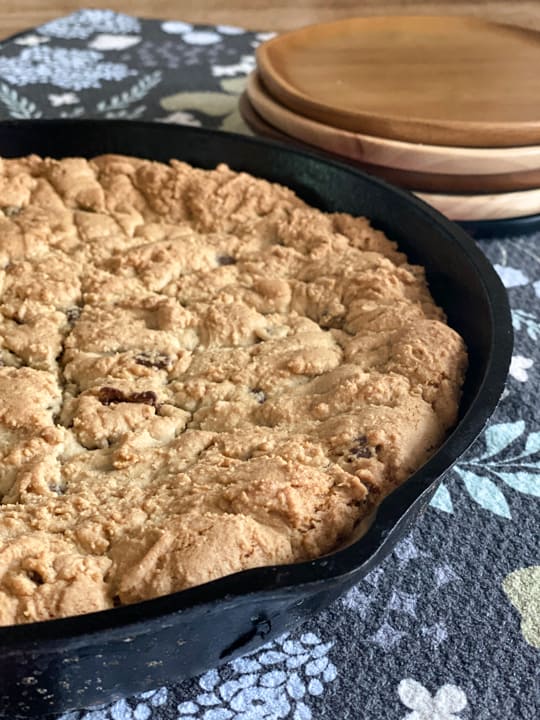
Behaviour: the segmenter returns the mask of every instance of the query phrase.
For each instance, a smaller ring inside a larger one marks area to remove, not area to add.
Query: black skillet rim
[[[510,309],[507,294],[497,273],[472,239],[456,224],[408,192],[341,162],[321,157],[318,153],[294,149],[280,142],[201,128],[159,124],[162,133],[183,133],[241,142],[246,146],[266,147],[269,151],[317,162],[347,173],[353,182],[357,178],[383,188],[409,202],[435,226],[439,232],[458,245],[474,267],[487,296],[493,330],[490,349],[483,380],[467,411],[454,430],[430,460],[380,504],[374,524],[364,536],[349,546],[330,555],[312,561],[249,569],[214,580],[206,584],[161,597],[118,608],[70,617],[20,625],[0,627],[0,643],[5,653],[53,649],[58,644],[69,640],[71,645],[92,645],[105,630],[110,637],[147,633],[155,622],[162,624],[167,619],[174,625],[174,616],[188,610],[192,607],[226,600],[248,598],[256,594],[279,592],[288,587],[300,587],[345,577],[356,572],[382,551],[386,541],[395,531],[412,506],[428,495],[432,484],[449,470],[481,432],[496,406],[505,384],[513,343]],[[82,133],[86,126],[147,129],[154,133],[158,124],[153,121],[40,119],[36,120],[14,120],[0,122],[0,133],[11,127],[33,127],[38,132],[60,130],[65,126],[78,127]]]

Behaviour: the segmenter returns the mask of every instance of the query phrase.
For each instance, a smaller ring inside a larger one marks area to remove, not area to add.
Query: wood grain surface
[[[469,195],[437,194],[414,192],[415,195],[429,204],[451,220],[462,221],[473,221],[496,220],[525,217],[540,214],[540,190],[529,190],[518,192],[495,194]]]
[[[427,192],[412,189],[412,192],[427,203],[435,208],[452,220],[463,221],[496,220],[528,216],[540,213],[540,190],[536,189],[503,193],[461,194],[453,193]],[[280,132],[275,130],[259,117],[250,105],[246,94],[240,98],[240,108],[242,115],[247,123],[256,134],[277,140],[289,142]],[[411,190],[403,181],[404,177],[401,171],[387,168],[382,168],[360,163],[352,163],[360,169]]]
[[[254,108],[268,123],[284,133],[310,145],[316,146],[328,152],[366,163],[409,171],[425,173],[454,174],[459,176],[468,175],[521,174],[540,170],[540,146],[509,148],[460,148],[408,143],[354,133],[322,124],[294,113],[274,100],[261,83],[256,72],[248,78],[247,93]]]
[[[263,0],[200,0],[195,3],[181,3],[175,0],[92,0],[85,4],[75,0],[0,0],[0,34],[5,37],[84,7],[106,8],[141,16],[182,20],[190,22],[237,25],[252,29],[281,31],[313,23],[324,22],[346,17],[392,14],[439,14],[472,15],[515,24],[523,27],[540,29],[540,0],[395,0],[303,0],[270,2]]]
[[[352,18],[307,27],[283,34],[263,44],[257,51],[258,70],[266,87],[277,100],[297,113],[334,127],[410,142],[481,147],[540,144],[540,32],[473,18],[434,15]]]
[[[489,174],[481,175],[469,174],[461,175],[402,170],[398,168],[383,166],[356,160],[326,151],[329,156],[339,161],[349,163],[368,173],[406,189],[437,193],[503,193],[520,190],[536,189],[540,187],[540,169],[514,173]],[[241,97],[239,103],[241,115],[247,124],[256,135],[280,141],[303,149],[321,151],[320,147],[302,142],[272,126],[255,110],[250,101],[248,96],[245,92]]]

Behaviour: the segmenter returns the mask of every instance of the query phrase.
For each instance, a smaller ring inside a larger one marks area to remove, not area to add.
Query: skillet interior
[[[468,345],[470,359],[458,426],[429,462],[383,502],[367,535],[330,556],[310,562],[249,570],[180,593],[126,607],[83,616],[0,629],[0,713],[8,717],[40,716],[106,701],[188,677],[257,646],[321,608],[359,580],[386,556],[427,506],[440,478],[474,440],[495,408],[506,378],[512,347],[512,329],[506,293],[496,273],[465,232],[414,197],[350,167],[274,143],[201,129],[141,122],[52,120],[0,122],[0,155],[14,157],[34,153],[60,158],[72,155],[89,157],[110,151],[164,161],[174,157],[206,169],[221,163],[291,187],[308,203],[323,210],[366,215],[407,253],[411,261],[425,265],[432,293]]]

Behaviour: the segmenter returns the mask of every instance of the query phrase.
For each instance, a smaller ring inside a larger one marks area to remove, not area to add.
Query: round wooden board
[[[511,148],[474,148],[438,146],[403,142],[355,133],[320,123],[293,112],[272,98],[262,83],[257,73],[252,73],[248,79],[247,90],[250,101],[260,115],[272,125],[286,134],[309,144],[351,159],[402,170],[444,174],[469,175],[520,174],[540,170],[540,145]]]
[[[353,161],[327,153],[337,160],[347,162],[364,171],[412,191],[419,197],[453,220],[464,221],[492,220],[523,217],[540,213],[540,189],[521,192],[470,195],[424,192],[407,183],[411,176],[416,176],[416,173],[410,173]],[[301,143],[268,124],[253,108],[246,93],[241,96],[239,103],[240,112],[245,122],[256,134],[310,150],[318,148]]]
[[[263,81],[276,99],[296,112],[331,126],[406,141],[473,147],[515,146],[540,143],[540,33],[470,17],[450,16],[393,16],[354,18],[299,29],[270,40],[257,48],[257,61]]]
[[[540,188],[540,170],[488,175],[459,175],[410,171],[387,167],[360,161],[324,150],[328,154],[337,160],[350,163],[365,171],[406,189],[448,193],[471,193],[504,192]],[[255,110],[246,92],[240,99],[240,111],[245,121],[256,134],[294,144],[309,150],[321,150],[321,148],[309,143],[304,143],[274,127]]]
[[[540,214],[540,190],[529,190],[519,192],[478,195],[458,195],[425,193],[414,191],[415,195],[435,208],[450,219],[457,221],[477,221],[496,220],[525,217]]]

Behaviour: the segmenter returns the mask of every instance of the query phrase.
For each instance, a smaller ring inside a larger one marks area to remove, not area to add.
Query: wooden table
[[[81,5],[99,8],[109,8],[135,15],[159,18],[168,18],[194,22],[237,25],[253,29],[282,30],[322,21],[359,15],[406,14],[469,14],[540,29],[540,0],[402,0],[288,0],[273,2],[266,0],[198,0],[194,3],[180,3],[176,0],[95,0],[82,4],[77,0],[0,0],[0,36],[7,36],[79,9]]]

